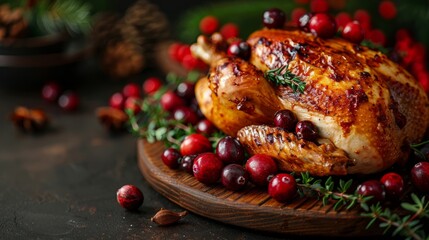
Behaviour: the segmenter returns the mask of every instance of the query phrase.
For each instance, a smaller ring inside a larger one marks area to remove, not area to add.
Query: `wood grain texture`
[[[356,210],[343,210],[339,212],[334,211],[332,205],[323,206],[320,200],[312,198],[296,198],[293,202],[285,204],[280,203],[269,197],[266,191],[250,186],[242,191],[236,192],[227,190],[220,184],[208,186],[197,181],[191,174],[178,170],[172,170],[166,167],[160,159],[164,146],[160,143],[151,144],[143,140],[138,140],[138,159],[141,172],[152,187],[171,201],[190,211],[203,216],[229,224],[257,230],[286,234],[329,236],[365,236],[381,234],[377,229],[365,230],[368,219],[362,218]]]

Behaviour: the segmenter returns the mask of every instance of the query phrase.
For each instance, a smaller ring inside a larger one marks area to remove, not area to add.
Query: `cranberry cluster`
[[[76,110],[79,105],[79,98],[76,92],[69,90],[63,91],[62,87],[57,83],[55,82],[49,82],[42,87],[42,98],[49,102],[56,103],[63,109],[69,111],[71,111]]]
[[[177,42],[172,44],[171,44],[169,48],[169,57],[174,61],[179,63],[187,70],[205,70],[207,69],[207,65],[202,61],[193,56],[190,50],[190,45],[182,43]]]
[[[283,129],[289,132],[295,131],[298,138],[310,141],[315,141],[319,137],[318,130],[312,122],[307,120],[299,121],[293,112],[289,110],[281,110],[275,113],[274,120],[274,125]]]
[[[239,29],[237,25],[233,23],[229,22],[225,24],[224,24],[219,28],[220,24],[218,19],[214,16],[209,15],[201,19],[200,22],[199,26],[201,33],[205,34],[206,35],[211,35],[217,31],[219,31],[219,32],[225,40],[237,38],[239,35]]]

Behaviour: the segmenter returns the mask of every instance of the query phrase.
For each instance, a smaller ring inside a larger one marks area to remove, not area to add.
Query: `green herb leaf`
[[[300,77],[294,74],[289,70],[288,69],[288,65],[285,65],[279,68],[267,71],[264,75],[268,80],[272,82],[277,86],[289,86],[295,92],[305,93],[304,92],[306,84],[304,81],[302,81]]]

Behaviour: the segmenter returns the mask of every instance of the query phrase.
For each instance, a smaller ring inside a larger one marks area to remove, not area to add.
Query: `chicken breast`
[[[308,171],[315,175],[335,175],[359,173],[367,174],[380,171],[407,157],[409,143],[419,142],[428,126],[429,116],[429,106],[427,96],[416,80],[404,69],[391,61],[383,54],[338,38],[325,40],[295,29],[281,30],[273,30],[263,29],[252,34],[247,41],[251,47],[251,56],[249,61],[226,56],[225,45],[216,34],[211,39],[201,36],[191,49],[194,54],[211,65],[208,77],[199,81],[196,86],[196,95],[203,114],[219,128],[229,135],[236,136],[247,148],[250,153],[263,153],[274,157],[281,163],[295,163],[293,164],[279,164],[282,170],[293,171]],[[318,128],[320,136],[319,145],[329,142],[331,149],[336,148],[344,152],[347,159],[327,156],[339,151],[327,152],[316,147],[301,151],[292,150],[293,146],[281,149],[277,147],[266,148],[256,147],[256,142],[266,142],[262,138],[274,130],[269,127],[258,127],[254,125],[271,125],[275,112],[282,109],[288,109],[294,112],[299,120],[310,120]],[[303,93],[295,92],[288,86],[276,86],[264,78],[264,72],[286,66],[306,84]],[[326,165],[319,159],[328,159],[341,162]],[[335,171],[331,166],[344,166],[345,171]],[[255,132],[243,127],[251,126]],[[297,159],[306,160],[300,163]]]

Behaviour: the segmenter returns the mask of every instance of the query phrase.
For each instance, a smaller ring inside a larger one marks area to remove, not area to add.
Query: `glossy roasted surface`
[[[256,124],[270,124],[276,110],[287,109],[292,110],[300,120],[310,120],[316,125],[322,138],[330,139],[336,147],[345,151],[355,164],[348,167],[347,173],[371,173],[383,170],[400,160],[408,156],[407,145],[420,140],[427,128],[429,117],[429,109],[427,96],[412,76],[401,67],[392,62],[383,54],[338,38],[324,40],[294,29],[280,30],[271,30],[263,29],[252,34],[247,41],[251,45],[252,53],[249,61],[226,58],[218,39],[200,37],[192,49],[197,56],[205,56],[204,60],[212,65],[206,84],[197,85],[197,97],[199,92],[205,92],[204,102],[200,101],[203,113],[221,129],[234,136],[243,127]],[[304,94],[296,93],[287,86],[276,87],[263,78],[263,73],[269,70],[278,68],[288,64],[288,69],[306,83]],[[239,108],[243,101],[235,103],[236,93],[247,103],[246,109],[252,109],[251,113]],[[237,79],[247,78],[246,85],[235,84]],[[218,90],[228,88],[227,94]],[[218,103],[229,102],[228,107]],[[219,89],[219,82],[225,86]],[[289,161],[286,157],[280,161]],[[217,112],[225,113],[220,116]]]

